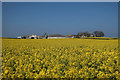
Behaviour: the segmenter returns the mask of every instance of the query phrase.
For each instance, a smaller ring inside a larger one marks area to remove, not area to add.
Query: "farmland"
[[[119,53],[118,52],[118,39],[111,39],[107,40],[105,39],[35,39],[3,39],[2,42],[2,77],[5,78],[116,78],[118,79],[120,75],[119,69],[118,58]]]

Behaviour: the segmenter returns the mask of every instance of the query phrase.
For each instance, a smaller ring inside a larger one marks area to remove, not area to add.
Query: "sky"
[[[5,37],[16,37],[20,35],[26,35],[33,34],[40,35],[44,35],[44,33],[47,33],[48,35],[53,34],[60,34],[65,35],[72,34],[76,35],[79,32],[89,32],[91,33],[95,31],[103,31],[106,37],[118,37],[118,3],[116,2],[3,2],[2,5],[2,36]]]
[[[2,2],[0,0],[0,37],[2,37]],[[1,44],[1,40],[0,42]]]

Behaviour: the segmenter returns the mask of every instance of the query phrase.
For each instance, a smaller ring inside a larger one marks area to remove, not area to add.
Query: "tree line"
[[[79,36],[91,37],[103,37],[104,35],[105,34],[101,31],[94,31],[93,33],[85,32],[80,32],[77,34],[77,38],[81,37]]]
[[[77,39],[78,38],[79,38],[83,36],[86,37],[103,37],[104,35],[105,34],[101,31],[94,31],[93,33],[85,32],[79,32],[75,35]],[[53,35],[48,35],[48,37],[66,37],[70,35],[63,36],[65,35],[57,34],[51,34]],[[46,32],[44,36],[47,35]]]

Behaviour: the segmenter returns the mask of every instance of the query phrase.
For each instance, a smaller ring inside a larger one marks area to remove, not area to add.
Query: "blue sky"
[[[103,31],[107,37],[117,37],[118,35],[118,3],[116,2],[3,2],[2,5],[2,33],[3,37],[16,37],[20,35],[25,35],[32,34],[43,35],[44,33],[51,34],[60,34],[65,35],[72,34],[76,34],[79,32],[93,32],[97,30]]]

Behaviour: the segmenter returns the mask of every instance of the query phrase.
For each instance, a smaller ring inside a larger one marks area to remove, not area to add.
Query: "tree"
[[[49,38],[48,37],[47,33],[44,34],[45,39]]]
[[[105,34],[101,31],[94,31],[96,32],[92,32],[94,33],[96,37],[103,37],[104,35]]]

